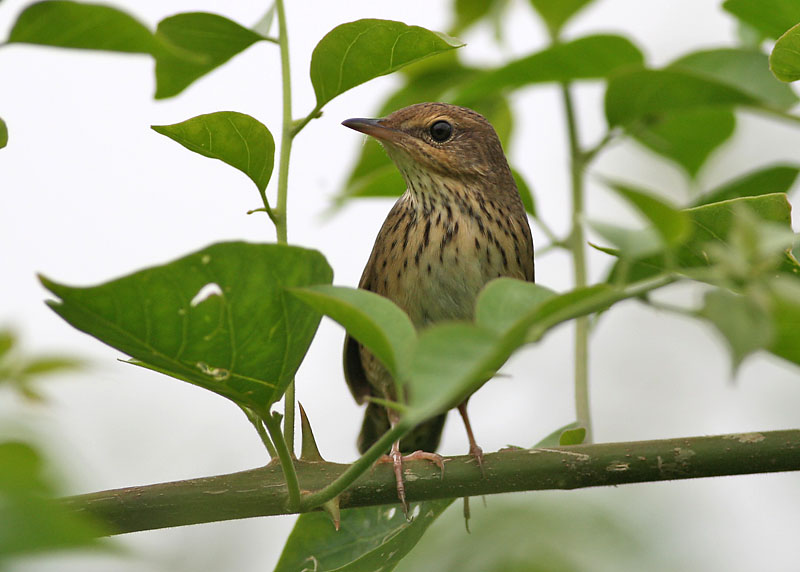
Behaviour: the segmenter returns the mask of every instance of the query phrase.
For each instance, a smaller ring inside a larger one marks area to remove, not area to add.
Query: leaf
[[[759,220],[776,224],[787,229],[791,227],[791,209],[785,194],[777,193],[755,197],[748,197],[719,202],[684,210],[691,222],[691,231],[675,251],[669,264],[662,255],[645,257],[637,260],[630,265],[621,261],[614,266],[608,279],[609,283],[631,282],[643,280],[658,274],[669,268],[680,271],[691,270],[710,266],[712,262],[710,251],[716,248],[719,251],[728,250],[736,219],[735,215],[738,209],[747,209]]]
[[[6,124],[4,120],[0,117],[0,149],[6,147],[8,142],[8,129]]]
[[[775,77],[784,82],[793,82],[800,79],[800,24],[797,24],[780,37],[777,41],[769,58],[769,67]]]
[[[677,69],[655,70],[649,69],[620,73],[609,80],[605,101],[605,112],[609,126],[628,125],[638,121],[652,121],[664,113],[706,107],[728,107],[738,105],[757,105],[757,101],[753,96],[724,84]]]
[[[38,376],[46,374],[60,373],[66,371],[77,369],[84,365],[83,361],[73,358],[58,356],[40,356],[31,359],[25,363],[20,372],[22,376]]]
[[[519,336],[500,336],[487,328],[468,323],[445,323],[431,326],[421,332],[411,358],[409,377],[409,410],[401,420],[412,426],[458,405],[492,376],[522,342]]]
[[[613,35],[594,35],[555,45],[497,68],[487,70],[456,90],[455,103],[468,106],[474,101],[493,93],[501,93],[527,85],[548,82],[564,82],[576,80],[605,78],[625,68],[642,66],[643,54],[626,38]]]
[[[321,39],[313,51],[310,69],[311,80],[315,91],[318,109],[337,96],[354,87],[377,77],[391,73],[409,64],[426,57],[465,45],[450,37],[415,26],[408,26],[400,22],[372,19],[363,19],[338,26]]]
[[[82,288],[69,287],[41,277],[42,284],[61,300],[48,302],[49,306],[70,324],[134,358],[135,363],[202,387],[262,413],[283,394],[302,360],[319,323],[320,316],[284,289],[331,282],[332,272],[321,253],[292,246],[233,242],[216,244],[162,266],[155,266],[97,286]]]
[[[125,12],[105,5],[55,0],[34,3],[25,8],[18,17],[10,33],[8,43],[25,43],[60,47],[135,53],[154,53],[158,46],[153,34],[146,26]]]
[[[12,330],[3,328],[5,329],[0,329],[0,358],[4,358],[15,345],[17,342],[16,336]]]
[[[536,204],[532,191],[522,176],[521,173],[512,167],[511,169],[512,175],[514,179],[524,207],[526,212],[532,216],[537,217]]]
[[[411,505],[412,521],[407,521],[401,510],[391,507],[364,507],[342,511],[340,530],[336,531],[328,515],[322,512],[311,512],[300,515],[285,545],[274,572],[295,572],[301,570],[313,570],[317,572],[349,572],[382,570],[388,572],[394,569],[402,558],[415,546],[429,526],[455,499],[444,499]]]
[[[800,165],[775,165],[745,174],[703,194],[696,200],[694,206],[699,206],[742,197],[755,196],[777,193],[786,193],[792,188],[800,171]]]
[[[562,436],[569,435],[564,439],[569,440],[573,440],[577,434],[573,432],[582,430],[585,438],[585,429],[581,427],[577,421],[575,421],[557,429],[552,432],[532,447],[533,448],[542,448],[557,447],[562,445]],[[571,444],[580,444],[578,443],[568,443]]]
[[[586,437],[586,429],[583,427],[577,427],[573,429],[567,429],[560,435],[559,442],[559,446],[578,445],[583,443]]]
[[[557,37],[564,24],[593,0],[530,0],[531,5],[537,11],[544,21],[548,28],[552,37]]]
[[[723,4],[723,8],[741,20],[761,31],[769,37],[778,38],[791,27],[800,22],[800,4],[795,0],[726,0]]]
[[[705,294],[704,304],[699,314],[709,320],[724,337],[730,351],[733,364],[735,371],[748,355],[760,349],[768,347],[773,337],[772,320],[763,304],[756,297],[737,294],[726,290],[713,290]]]
[[[479,294],[476,304],[475,315],[475,323],[496,333],[501,334],[509,330],[523,314],[550,298],[556,296],[555,292],[541,285],[510,278],[498,278],[488,283]]]
[[[455,17],[455,22],[452,27],[451,34],[460,34],[484,18],[494,10],[499,8],[498,4],[502,4],[505,0],[454,0],[452,10]]]
[[[273,137],[267,127],[249,115],[236,112],[225,111],[201,115],[176,124],[169,125],[151,126],[153,130],[174,140],[190,150],[205,156],[221,160],[246,174],[255,184],[261,192],[265,190],[273,171],[275,146]]]
[[[727,108],[697,108],[666,113],[654,121],[634,130],[632,134],[638,141],[657,153],[676,162],[694,178],[710,154],[733,134],[736,122],[735,115]]]
[[[673,62],[668,69],[677,69],[702,76],[741,91],[767,106],[781,110],[788,110],[798,102],[798,97],[790,87],[776,80],[768,71],[769,59],[765,54],[757,50],[737,48],[722,48],[691,53]]]
[[[687,215],[665,201],[650,194],[633,188],[629,186],[611,181],[607,181],[607,185],[630,204],[653,225],[653,227],[666,245],[671,246],[677,244],[685,238],[690,230],[690,223]]]
[[[400,372],[407,364],[411,348],[416,338],[416,331],[408,316],[390,300],[367,290],[324,285],[293,289],[291,293],[318,312],[328,316],[346,328],[347,332],[369,349],[387,368],[396,379]]]
[[[775,333],[769,348],[772,353],[796,364],[800,364],[800,340],[798,340],[798,332],[800,332],[800,283],[796,277],[783,276],[773,281],[771,295],[771,315]]]
[[[592,219],[589,224],[593,231],[617,248],[613,254],[621,258],[636,259],[665,251],[665,245],[663,240],[652,226],[641,229],[631,229]],[[605,249],[598,247],[598,249],[605,252]]]
[[[45,476],[46,466],[40,454],[30,446],[21,442],[7,441],[0,444],[0,499],[0,567],[5,568],[11,559],[26,555],[40,555],[44,552],[99,545],[97,538],[105,533],[100,526],[74,511],[66,508],[61,504],[53,501],[55,491],[53,486]]]
[[[199,12],[177,14],[159,21],[155,34],[162,47],[156,52],[156,99],[163,99],[177,95],[198,79],[224,63],[256,42],[265,39],[261,35],[219,15]]]

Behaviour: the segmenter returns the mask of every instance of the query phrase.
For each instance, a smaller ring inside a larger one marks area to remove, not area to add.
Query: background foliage
[[[589,35],[508,57],[487,72],[482,65],[462,64],[451,48],[459,44],[432,35],[412,44],[400,63],[416,61],[418,47],[449,52],[405,70],[401,85],[383,105],[385,111],[422,99],[442,99],[469,104],[486,113],[499,128],[522,180],[538,174],[527,167],[529,156],[515,151],[521,136],[511,128],[522,122],[509,94],[524,87],[565,80],[609,79],[603,106],[610,130],[607,137],[584,138],[585,154],[573,154],[583,168],[613,139],[633,140],[676,164],[689,178],[689,196],[680,196],[658,180],[656,194],[628,182],[607,181],[607,187],[647,223],[636,229],[591,219],[596,242],[618,259],[607,278],[613,288],[667,269],[722,289],[707,289],[700,305],[679,299],[679,315],[695,315],[711,322],[727,342],[735,368],[750,354],[763,348],[790,361],[797,361],[795,334],[798,313],[790,213],[782,193],[790,189],[798,171],[794,163],[767,162],[708,184],[701,177],[708,158],[733,135],[742,110],[794,122],[786,113],[797,101],[791,90],[768,75],[767,56],[754,48],[795,24],[789,12],[780,23],[760,17],[747,2],[728,1],[724,7],[742,20],[741,40],[722,49],[697,51],[649,69],[639,69],[645,58],[633,42],[610,35]],[[11,43],[28,42],[151,54],[156,61],[156,98],[171,97],[251,44],[275,41],[262,27],[259,33],[216,15],[186,14],[163,19],[152,33],[135,19],[106,8],[97,10],[63,1],[36,5],[19,19],[8,36]],[[382,338],[410,371],[410,382],[449,373],[452,381],[423,402],[413,404],[415,415],[423,416],[458,395],[489,363],[499,365],[523,338],[539,339],[552,324],[546,320],[560,310],[569,318],[574,305],[592,296],[597,310],[620,299],[618,292],[594,289],[573,297],[549,298],[549,292],[538,287],[509,299],[511,285],[500,283],[483,299],[487,307],[504,307],[491,299],[518,300],[528,309],[533,295],[545,305],[517,322],[520,312],[478,311],[487,334],[448,329],[425,333],[417,352],[387,335]],[[260,258],[244,255],[241,245],[225,244],[224,267],[206,275],[207,256],[216,263],[218,253],[200,252],[169,268],[185,267],[183,278],[165,274],[168,292],[175,280],[186,280],[178,305],[156,312],[153,323],[168,325],[164,313],[184,316],[172,328],[198,326],[197,341],[201,346],[215,335],[230,339],[237,317],[249,313],[235,304],[240,295],[224,274]],[[215,157],[245,172],[256,185],[269,216],[280,225],[286,206],[268,201],[265,191],[273,163],[242,162],[236,136],[272,152],[273,139],[254,116],[235,113],[209,115],[187,122],[179,111],[155,130],[204,155]],[[354,196],[385,195],[392,189],[403,190],[396,173],[374,144],[367,143],[336,201],[340,206]],[[313,63],[336,52],[336,42],[329,35],[311,57],[311,81],[316,99],[305,119],[292,128],[304,127],[332,98],[377,73],[325,78],[325,72],[337,67]],[[115,308],[116,289],[106,303],[91,290],[71,290],[44,278],[43,283],[64,302],[56,308],[79,328],[89,300],[95,314],[124,325],[127,300]],[[503,38],[508,7],[505,2],[485,3],[456,2],[452,31],[464,34],[481,19]],[[537,216],[540,253],[550,237],[556,248],[565,243],[560,226],[549,227],[543,206],[566,197],[549,189],[543,202],[541,185],[523,185],[528,211]],[[294,369],[285,362],[279,374],[263,382],[277,392],[266,398],[246,388],[237,394],[218,390],[264,419],[269,405],[290,380]],[[205,386],[228,379],[234,368],[200,361],[191,352],[183,371],[172,374]],[[470,356],[488,360],[470,363],[456,353],[451,358],[465,369],[460,371],[425,358],[425,351],[447,349],[447,339],[462,335],[476,343]],[[554,36],[585,3],[530,2],[544,18],[547,30]],[[83,24],[90,18],[111,34],[73,36],[54,34],[36,26],[49,8],[62,30],[70,19]],[[770,64],[778,77],[791,80],[796,67],[790,56],[794,34],[791,30],[778,42]],[[394,27],[367,21],[341,31],[346,38],[397,33]],[[316,326],[310,315],[288,354],[297,360]],[[291,285],[330,281],[330,273],[322,263],[309,264],[307,276]],[[113,344],[156,370],[170,369],[121,341]],[[134,290],[145,291],[160,280],[145,274],[125,278]],[[131,325],[150,348],[153,332],[147,321]],[[287,295],[280,303],[297,313],[310,311]],[[14,445],[8,454],[34,459],[36,454]],[[214,283],[221,291],[198,297],[200,285]],[[335,292],[321,290],[334,309],[316,309],[336,313]],[[205,129],[219,127],[210,141],[203,140],[199,121]],[[97,266],[98,280],[110,278],[103,264]],[[187,349],[181,346],[171,350],[178,362]],[[751,196],[723,206],[709,202]],[[571,561],[559,566],[580,569],[585,563]],[[219,362],[234,363],[230,352],[218,358]],[[284,249],[276,261],[295,259]],[[14,460],[15,467],[30,467],[36,464]],[[146,311],[132,313],[133,319],[149,316]],[[566,284],[544,280],[561,291]],[[132,269],[121,255],[123,273]],[[534,26],[533,13],[528,9],[529,26]],[[377,70],[393,71],[393,63]]]

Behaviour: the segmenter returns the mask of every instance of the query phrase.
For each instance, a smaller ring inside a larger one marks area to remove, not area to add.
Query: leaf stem
[[[284,5],[284,0],[275,0],[275,7],[277,16],[282,78],[282,126],[278,178],[277,203],[270,216],[275,225],[278,244],[286,244],[288,235],[287,228],[288,178],[292,142],[294,134],[292,120],[292,95],[288,35]],[[284,437],[290,457],[294,458],[294,447],[295,401],[294,380],[289,385],[284,395]]]
[[[572,193],[572,228],[567,242],[572,253],[575,288],[581,288],[587,286],[587,270],[585,246],[586,242],[583,223],[584,195],[584,180],[585,154],[581,151],[573,102],[569,84],[563,82],[561,89],[569,137],[571,185]],[[591,416],[589,400],[588,373],[589,349],[589,320],[586,315],[576,319],[575,325],[574,376],[576,418],[579,425],[586,429],[586,443],[592,443]]]
[[[243,412],[244,412],[248,419],[255,428],[269,454],[271,459],[274,459],[277,455],[276,450],[265,429],[262,419],[253,411],[245,407],[240,406]]]
[[[390,447],[392,443],[401,438],[412,428],[401,422],[387,432],[358,459],[347,468],[344,472],[328,485],[316,492],[304,496],[300,505],[302,511],[307,511],[324,503],[340,494],[360,476],[368,470]]]
[[[286,443],[281,435],[279,418],[272,416],[269,413],[263,417],[263,421],[275,445],[280,462],[287,488],[288,498],[287,507],[294,512],[299,511],[301,506],[299,482],[293,460]]]

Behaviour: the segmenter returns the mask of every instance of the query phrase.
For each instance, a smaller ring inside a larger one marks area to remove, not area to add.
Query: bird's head
[[[492,125],[481,115],[470,109],[443,103],[421,103],[398,110],[381,119],[352,118],[344,121],[343,125],[373,137],[382,144],[411,187],[420,179],[450,179],[468,184],[481,179],[506,186],[511,175],[498,137]]]

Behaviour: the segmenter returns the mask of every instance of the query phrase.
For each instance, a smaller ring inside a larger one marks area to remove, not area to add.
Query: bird
[[[425,102],[402,108],[380,119],[350,118],[341,124],[378,140],[403,176],[407,189],[394,205],[379,231],[358,287],[385,296],[406,312],[418,331],[440,321],[473,320],[476,298],[486,283],[501,276],[534,282],[534,246],[528,219],[498,135],[487,119],[471,109],[440,102]],[[397,401],[393,377],[369,350],[347,334],[344,341],[343,362],[345,379],[357,403],[368,402],[357,445],[362,454],[399,420],[399,412],[369,399]],[[388,459],[393,463],[399,501],[407,515],[408,508],[402,471],[402,460],[420,457],[434,462],[443,470],[443,458],[434,453],[441,439],[446,412],[417,425],[407,436],[392,445]],[[467,399],[458,406],[469,439],[470,453],[483,471],[483,454],[475,439],[467,412]]]

